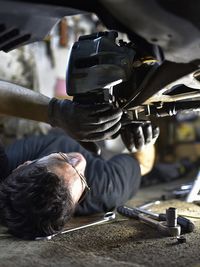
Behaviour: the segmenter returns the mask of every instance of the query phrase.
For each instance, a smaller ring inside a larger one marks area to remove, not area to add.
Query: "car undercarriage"
[[[126,33],[130,42],[126,43],[122,41],[111,40],[112,44],[98,51],[88,51],[84,54],[79,55],[85,63],[70,62],[77,66],[70,70],[71,78],[67,81],[70,94],[76,97],[84,92],[88,96],[91,92],[99,98],[99,88],[107,94],[108,88],[112,98],[108,100],[125,110],[128,115],[130,121],[145,119],[152,115],[159,117],[176,115],[179,111],[199,110],[200,71],[199,67],[200,63],[199,57],[200,47],[200,24],[198,11],[200,6],[199,1],[155,0],[115,0],[83,1],[15,1],[0,1],[1,6],[0,15],[0,50],[7,52],[22,45],[42,40],[56,23],[64,16],[69,16],[77,14],[95,13],[109,30]],[[80,73],[87,75],[85,83],[88,87],[87,92],[70,90],[75,83],[82,84],[83,78]],[[100,34],[89,38],[91,43],[99,42]],[[91,78],[95,74],[98,80],[91,82]],[[125,64],[121,62],[122,58],[128,60]],[[93,73],[94,68],[99,70]]]

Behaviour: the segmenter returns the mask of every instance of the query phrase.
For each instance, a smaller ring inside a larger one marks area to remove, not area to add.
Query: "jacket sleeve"
[[[141,178],[140,169],[138,162],[132,157],[124,154],[121,154],[114,157],[107,161],[97,157],[90,158],[89,160],[87,159],[86,177],[89,185],[91,189],[86,198],[83,202],[78,205],[76,211],[76,215],[81,215],[100,212],[106,212],[113,209],[118,206],[124,203],[134,196],[137,191],[139,187]]]
[[[5,149],[9,159],[9,170],[11,171],[19,165],[28,160],[32,160],[49,154],[56,151],[61,151],[66,153],[73,152],[80,152],[86,158],[87,164],[85,175],[88,183],[92,190],[87,195],[86,199],[77,207],[76,212],[77,215],[101,212],[105,212],[112,209],[121,204],[124,203],[134,195],[138,189],[140,182],[140,168],[138,162],[132,157],[126,154],[122,154],[115,156],[108,161],[94,155],[86,150],[76,141],[65,135],[50,134],[46,136],[35,136],[19,140]]]

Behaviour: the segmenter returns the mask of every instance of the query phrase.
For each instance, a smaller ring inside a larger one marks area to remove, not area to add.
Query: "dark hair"
[[[5,225],[10,233],[18,237],[25,239],[33,239],[38,236],[44,236],[52,234],[61,230],[68,219],[72,216],[74,209],[74,205],[68,188],[63,178],[58,176],[52,172],[49,171],[46,166],[41,166],[36,163],[21,167],[8,176],[0,185],[0,222]]]

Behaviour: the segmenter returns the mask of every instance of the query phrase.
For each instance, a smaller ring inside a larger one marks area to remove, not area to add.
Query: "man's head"
[[[61,230],[65,223],[72,215],[76,205],[77,204],[85,189],[85,184],[82,177],[84,174],[86,162],[82,155],[78,153],[70,153],[66,154],[62,153],[54,153],[34,161],[29,161],[19,166],[4,180],[0,186],[0,219],[3,224],[7,226],[10,232],[16,236],[27,239],[33,239],[38,236],[46,236]]]

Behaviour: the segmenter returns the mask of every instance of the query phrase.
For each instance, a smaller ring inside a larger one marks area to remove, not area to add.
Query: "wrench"
[[[193,223],[188,219],[184,217],[179,215],[178,217],[177,215],[177,222],[181,227],[181,231],[185,233],[193,232],[195,227],[194,223]],[[153,219],[160,221],[166,221],[166,214],[162,213],[155,213],[148,210],[142,209],[137,207],[135,208],[131,208],[137,213],[141,213],[145,214],[149,216]]]
[[[113,212],[108,212],[104,214],[103,218],[99,220],[92,223],[87,224],[79,226],[78,227],[65,230],[61,231],[51,235],[42,237],[36,237],[35,240],[50,240],[54,237],[58,235],[64,234],[75,231],[86,228],[97,225],[112,221],[116,219],[116,214]]]
[[[181,231],[181,227],[178,224],[173,227],[169,227],[167,223],[164,221],[158,221],[151,218],[141,213],[141,211],[134,209],[136,208],[130,208],[125,206],[121,206],[117,208],[117,211],[121,214],[130,218],[134,218],[139,220],[145,223],[158,230],[158,232],[165,236],[180,236]]]

